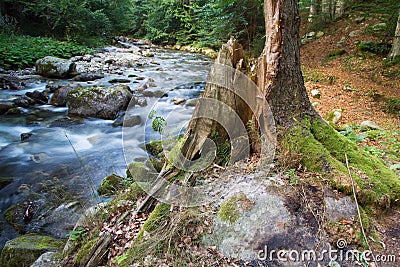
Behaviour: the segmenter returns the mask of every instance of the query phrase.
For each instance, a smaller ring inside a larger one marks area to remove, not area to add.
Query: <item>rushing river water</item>
[[[0,116],[0,178],[13,180],[0,190],[0,227],[1,231],[0,248],[10,239],[23,232],[35,232],[63,238],[70,230],[85,209],[105,199],[98,197],[96,191],[103,178],[113,172],[124,177],[127,166],[125,158],[122,139],[122,127],[112,127],[113,121],[97,119],[85,119],[83,124],[53,123],[58,119],[66,117],[68,109],[44,105],[26,109],[22,115]],[[119,74],[104,73],[104,77],[93,84],[111,86],[108,81],[114,77],[131,79],[130,88],[134,90],[151,77],[157,87],[146,90],[162,90],[169,94],[159,99],[152,97],[147,98],[148,105],[144,107],[137,106],[131,111],[146,121],[149,112],[154,109],[159,116],[168,116],[169,111],[174,110],[174,120],[184,123],[189,120],[194,108],[188,104],[174,105],[173,97],[185,98],[187,102],[198,97],[204,87],[206,76],[211,64],[210,60],[200,55],[160,49],[155,49],[153,58],[140,58],[141,63],[130,67],[123,67]],[[129,150],[131,154],[127,156],[128,160],[144,160],[148,155],[143,149],[143,140],[157,138],[157,133],[151,130],[150,123],[143,124],[129,128]],[[19,95],[23,95],[27,92],[36,90],[43,91],[47,84],[68,83],[77,83],[87,87],[89,84],[70,80],[58,80],[41,78],[29,83],[23,90],[18,91],[0,90],[0,101],[11,101]],[[29,206],[33,212],[33,218],[25,222],[21,217]],[[22,142],[20,136],[25,132],[33,135],[27,140]],[[6,215],[15,222],[13,226],[6,222],[4,212],[8,209]],[[131,77],[142,77],[138,81]]]

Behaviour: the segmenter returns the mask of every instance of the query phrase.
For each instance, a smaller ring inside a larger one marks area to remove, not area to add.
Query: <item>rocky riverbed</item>
[[[0,76],[0,180],[0,227],[1,231],[0,247],[4,246],[5,242],[21,234],[34,233],[62,238],[68,233],[84,210],[97,203],[108,200],[98,196],[97,190],[103,178],[114,172],[123,177],[130,160],[145,161],[147,154],[144,149],[144,142],[158,138],[158,133],[153,131],[147,115],[154,109],[158,116],[167,117],[170,112],[174,110],[174,120],[181,123],[182,128],[190,118],[194,102],[204,88],[206,76],[212,61],[201,55],[158,48],[144,43],[120,42],[119,46],[101,48],[97,54],[80,56],[65,60],[44,58],[35,68],[18,71],[1,71]],[[125,120],[125,127],[129,127],[129,142],[122,142],[122,126]],[[130,102],[130,107],[128,115],[124,111]],[[129,151],[129,155],[124,154],[124,150]]]

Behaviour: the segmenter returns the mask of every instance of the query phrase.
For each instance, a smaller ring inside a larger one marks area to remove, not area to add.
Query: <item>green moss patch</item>
[[[9,267],[14,267],[29,266],[41,255],[46,252],[51,251],[61,251],[64,245],[64,241],[56,239],[46,236],[42,236],[35,234],[28,234],[26,235],[20,236],[14,239],[7,241],[2,251],[0,261],[0,266]]]
[[[92,250],[95,246],[97,243],[99,239],[99,237],[96,237],[92,239],[84,243],[84,244],[78,251],[74,259],[75,264],[77,264],[82,265],[88,258]]]
[[[357,185],[357,193],[360,203],[364,205],[377,204],[387,206],[391,203],[400,198],[400,179],[378,158],[361,149],[354,143],[341,135],[331,127],[319,119],[310,120],[306,119],[300,126],[294,128],[285,136],[284,143],[288,145],[289,149],[302,155],[301,163],[307,170],[326,174],[335,187],[347,193],[352,193],[351,181],[347,174],[346,161],[345,155],[347,154],[352,175]]]
[[[170,212],[170,205],[168,204],[164,204],[164,203],[157,206],[150,215],[143,226],[143,230],[148,232],[152,232],[156,230],[161,224],[162,222],[166,221]]]
[[[102,180],[101,184],[98,190],[98,193],[101,195],[110,196],[116,194],[118,190],[122,188],[124,185],[123,180],[124,182],[124,178],[119,176],[114,173],[113,173]]]
[[[219,210],[217,215],[222,221],[227,222],[231,224],[235,223],[240,217],[241,213],[246,210],[250,210],[253,205],[251,201],[249,200],[245,194],[241,192],[232,196],[223,202],[222,202]]]

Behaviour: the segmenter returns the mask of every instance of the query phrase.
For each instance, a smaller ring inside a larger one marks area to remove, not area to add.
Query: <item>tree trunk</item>
[[[314,18],[316,18],[318,16],[319,10],[321,4],[321,0],[311,0],[310,7],[309,15],[308,20],[309,23],[313,22]]]
[[[321,5],[321,14],[323,19],[328,20],[326,19],[332,20],[332,1],[334,0],[322,0]]]
[[[300,66],[300,55],[299,51],[300,43],[299,30],[300,20],[297,0],[264,0],[264,6],[266,30],[266,43],[263,53],[259,59],[258,84],[268,102],[273,114],[279,133],[278,144],[281,163],[286,164],[282,158],[286,155],[291,155],[301,158],[300,162],[296,160],[291,164],[297,164],[291,168],[303,167],[310,171],[322,173],[335,185],[347,193],[351,193],[351,180],[346,174],[346,155],[349,157],[352,167],[358,170],[359,174],[354,176],[359,187],[357,193],[360,202],[366,205],[375,204],[382,206],[389,206],[390,202],[400,197],[400,183],[394,173],[386,167],[384,163],[361,150],[355,144],[339,134],[320,117],[311,104],[305,88]],[[367,189],[363,186],[364,182],[362,177],[368,177],[373,187]]]
[[[341,18],[343,16],[346,6],[346,1],[344,0],[337,0],[335,4],[335,16],[333,17],[337,18]]]
[[[399,15],[397,23],[397,26],[395,32],[395,36],[394,36],[392,48],[390,52],[389,57],[390,59],[394,59],[395,57],[400,56],[400,12],[399,10]]]
[[[299,26],[300,20],[297,1],[291,0],[265,0],[264,5],[266,32],[266,45],[259,60],[258,85],[263,92],[272,110],[276,124],[286,128],[291,126],[297,121],[301,121],[305,114],[313,116],[318,116],[310,102],[305,88],[300,66],[300,59]]]

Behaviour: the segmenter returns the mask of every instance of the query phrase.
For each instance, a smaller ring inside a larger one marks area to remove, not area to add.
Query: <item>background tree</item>
[[[397,24],[393,41],[393,43],[391,51],[389,55],[389,58],[393,59],[396,57],[400,56],[400,10],[399,12],[399,16],[397,22]]]

